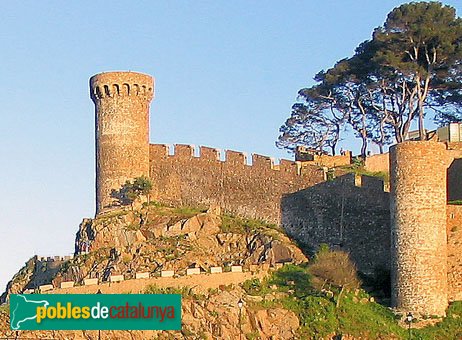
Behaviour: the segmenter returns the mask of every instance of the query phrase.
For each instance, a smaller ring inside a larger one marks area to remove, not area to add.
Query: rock
[[[223,246],[227,243],[231,243],[235,242],[241,238],[241,236],[237,234],[229,233],[220,233],[216,235],[217,240],[220,245]]]
[[[211,214],[219,216],[221,215],[221,209],[220,205],[216,204],[211,204],[207,211],[208,214]]]
[[[270,236],[261,234],[254,234],[250,239],[249,237],[247,247],[250,251],[251,255],[247,261],[247,263],[259,263],[257,264],[265,263],[273,265],[277,263],[292,262],[298,263],[307,261],[307,259],[297,247],[289,246],[291,244],[290,240],[284,241],[284,243],[278,240],[274,240],[274,238]]]
[[[166,231],[165,236],[175,236],[181,234],[183,223],[185,223],[186,220],[181,220],[170,226],[168,226]]]
[[[196,216],[201,225],[201,229],[200,230],[201,234],[203,234],[210,235],[219,233],[221,229],[220,227],[222,222],[221,217],[213,214],[208,213],[204,213]]]
[[[291,250],[286,246],[278,242],[280,241],[274,241],[272,244],[271,248],[268,253],[268,257],[271,264],[288,262],[292,262],[293,259]]]
[[[185,221],[182,226],[181,231],[182,234],[187,234],[192,232],[196,232],[200,230],[202,226],[201,221],[199,221],[198,216],[195,216]]]
[[[271,294],[268,294],[264,296],[264,300],[267,301],[273,301],[275,298],[275,296]]]
[[[299,326],[299,321],[296,315],[291,311],[286,310],[281,308],[273,308],[275,309],[261,310],[255,312],[254,316],[254,320],[255,324],[259,325],[262,338],[269,338],[273,337],[276,339],[290,339],[294,337],[294,332]]]
[[[253,302],[259,302],[263,301],[263,297],[261,296],[257,296],[247,295],[246,298],[246,300]]]

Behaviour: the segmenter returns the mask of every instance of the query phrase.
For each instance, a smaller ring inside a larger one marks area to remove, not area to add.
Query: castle
[[[227,151],[222,155],[218,149],[185,145],[175,145],[172,151],[168,145],[149,144],[149,107],[154,94],[154,79],[148,75],[132,72],[108,72],[93,76],[90,80],[90,96],[95,104],[96,124],[96,214],[103,214],[115,204],[110,192],[137,176],[149,176],[153,183],[152,198],[163,203],[178,206],[206,207],[217,204],[226,212],[250,218],[255,218],[282,225],[290,236],[315,249],[322,242],[348,251],[361,271],[372,274],[377,268],[390,269],[392,282],[392,303],[398,310],[426,315],[444,315],[449,301],[462,299],[462,252],[458,251],[462,240],[462,205],[448,205],[448,198],[457,199],[462,191],[458,174],[462,157],[462,144],[433,141],[408,141],[390,148],[390,193],[384,190],[383,181],[375,177],[359,176],[337,168],[333,180],[330,169],[344,162],[349,153],[335,158],[324,157],[322,164],[311,161],[296,161],[280,160],[277,165],[272,158],[253,154],[250,161],[242,152]]]

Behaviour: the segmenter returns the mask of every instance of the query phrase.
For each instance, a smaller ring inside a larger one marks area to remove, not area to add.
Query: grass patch
[[[106,220],[115,217],[126,215],[130,212],[122,208],[120,208],[115,210],[100,214],[97,218],[99,220]]]
[[[250,219],[242,218],[227,214],[222,216],[222,223],[221,228],[222,232],[227,233],[248,234],[254,232],[262,232],[270,236],[277,238],[277,233],[271,231],[276,231],[279,233],[284,233],[283,229],[282,229],[275,224],[268,223],[264,221],[254,219]]]
[[[179,219],[177,220],[190,218],[196,215],[201,213],[206,212],[206,209],[193,208],[189,207],[181,207],[175,208],[162,205],[157,203],[158,204],[149,205],[148,208],[149,210],[154,212],[158,215],[163,216],[171,216],[176,217]]]
[[[253,279],[243,282],[242,287],[248,295],[263,296],[263,301],[249,303],[248,308],[258,309],[280,307],[293,311],[298,317],[300,321],[298,336],[303,339],[318,339],[334,335],[338,336],[349,335],[356,338],[379,339],[397,338],[395,339],[407,339],[408,331],[398,324],[398,317],[388,308],[375,302],[370,302],[370,297],[364,290],[345,290],[342,294],[340,288],[333,286],[321,288],[313,282],[320,278],[315,276],[315,271],[310,270],[311,265],[286,265],[263,280]],[[436,325],[412,330],[413,338],[425,340],[436,339],[462,339],[462,300],[451,304],[444,319]],[[267,296],[274,296],[277,298],[268,300]]]
[[[330,287],[329,294],[313,285],[312,280],[316,278],[310,272],[310,266],[286,265],[266,279],[262,281],[255,279],[246,281],[243,285],[243,289],[250,295],[259,295],[264,296],[273,292],[282,292],[286,294],[278,294],[279,298],[272,301],[264,301],[257,303],[256,308],[268,308],[279,306],[292,311],[300,318],[300,326],[298,330],[299,336],[305,339],[317,339],[334,334],[338,335],[347,334],[357,337],[365,337],[369,339],[384,338],[395,336],[400,337],[406,335],[405,330],[398,325],[392,312],[387,308],[373,302],[360,303],[360,299],[369,301],[369,297],[363,290],[356,296],[351,290],[341,294],[341,300],[338,305],[340,288]]]
[[[194,293],[193,288],[189,287],[190,286],[178,287],[159,287],[155,285],[150,285],[145,289],[144,293],[147,294],[179,294],[183,297],[190,297],[194,299],[192,300],[199,301],[205,301],[207,298],[207,296],[203,294]]]
[[[433,326],[428,326],[424,328],[416,330],[412,330],[412,334],[414,335],[416,339],[428,340],[439,339],[462,339],[462,301],[456,301],[450,305],[447,311],[447,316],[443,320],[443,321]]]
[[[388,172],[375,172],[369,171],[364,168],[364,163],[362,159],[357,157],[353,159],[353,164],[344,166],[339,166],[338,168],[345,171],[349,173],[354,173],[358,175],[362,175],[381,178],[384,182],[385,183],[389,183],[390,180]]]
[[[450,200],[452,201],[448,201],[448,205],[462,205],[462,200]]]

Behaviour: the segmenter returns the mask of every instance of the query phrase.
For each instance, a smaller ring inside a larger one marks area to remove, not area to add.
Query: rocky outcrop
[[[231,231],[224,232],[222,217],[210,212],[195,212],[187,210],[162,207],[146,207],[136,211],[124,210],[116,211],[106,215],[101,215],[95,219],[83,219],[76,237],[76,255],[88,253],[84,258],[76,257],[56,279],[63,277],[67,280],[79,281],[87,277],[98,277],[104,280],[111,274],[123,274],[129,277],[136,272],[155,272],[164,269],[174,270],[179,273],[185,272],[187,268],[198,266],[219,266],[261,264],[266,263],[272,265],[283,262],[301,263],[307,260],[301,251],[281,232],[269,227],[264,223],[252,222],[253,229],[239,227],[240,220],[233,220],[227,215],[227,223],[232,223],[235,228]]]
[[[242,328],[242,339],[250,338],[269,339],[290,339],[294,337],[299,326],[299,321],[296,315],[292,312],[283,308],[257,309],[251,307],[251,301],[247,302],[244,292],[238,287],[232,287],[205,295],[197,296],[184,296],[182,303],[182,330],[173,332],[151,331],[101,331],[101,339],[180,339],[218,339],[231,340],[238,339]],[[9,329],[8,314],[0,312],[0,338],[13,338],[17,335],[21,338],[85,339],[98,339],[98,331],[22,331],[17,334]],[[245,303],[241,311],[241,318],[239,321],[239,308],[236,302],[243,296]]]
[[[165,269],[172,270],[181,275],[190,267],[202,267],[262,264],[272,265],[284,262],[298,263],[308,261],[302,252],[280,231],[274,226],[269,226],[263,222],[242,220],[228,216],[222,217],[214,213],[220,212],[216,207],[207,212],[151,206],[133,210],[117,210],[101,215],[94,219],[85,218],[79,226],[75,242],[75,257],[68,261],[41,262],[35,257],[13,278],[2,297],[3,302],[9,293],[19,293],[28,288],[35,288],[39,285],[53,283],[56,287],[63,281],[81,282],[86,278],[98,278],[102,281],[107,281],[110,275],[121,274],[128,278],[134,277],[136,272],[144,272],[155,273]]]

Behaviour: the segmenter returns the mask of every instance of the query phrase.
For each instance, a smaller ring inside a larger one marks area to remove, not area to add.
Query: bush
[[[357,275],[357,269],[349,257],[348,253],[339,250],[331,251],[324,247],[316,254],[314,262],[309,268],[309,272],[314,276],[313,284],[316,288],[321,289],[326,284],[341,288],[352,289],[359,288],[361,283],[361,282]]]

